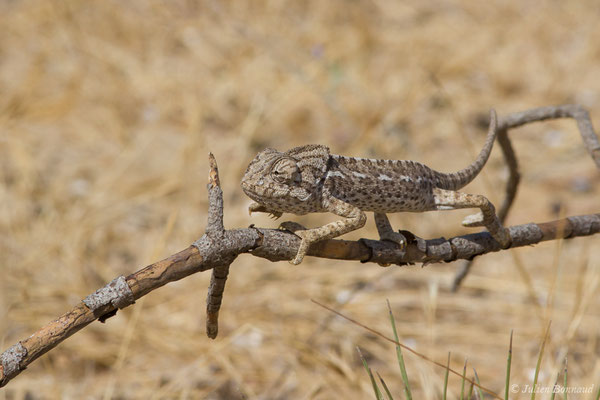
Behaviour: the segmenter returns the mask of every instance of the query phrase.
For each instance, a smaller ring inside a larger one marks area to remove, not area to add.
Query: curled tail
[[[486,163],[491,152],[497,133],[497,116],[495,110],[490,110],[490,123],[489,128],[484,146],[475,161],[467,167],[455,173],[443,173],[435,171],[436,186],[441,189],[456,190],[465,186],[473,180],[480,172]]]

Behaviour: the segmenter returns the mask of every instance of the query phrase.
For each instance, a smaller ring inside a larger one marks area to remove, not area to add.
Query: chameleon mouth
[[[258,193],[254,192],[248,185],[242,185],[242,188],[245,194],[249,197],[256,201],[258,197],[260,197]]]
[[[256,202],[261,203],[264,201],[264,196],[275,197],[279,197],[274,194],[269,192],[266,187],[258,187],[255,185],[243,184],[242,189],[246,195]]]
[[[260,195],[260,193],[257,189],[257,185],[250,184],[244,181],[242,181],[241,186],[243,190],[246,194],[247,195],[253,198]],[[264,193],[264,188],[263,191]]]

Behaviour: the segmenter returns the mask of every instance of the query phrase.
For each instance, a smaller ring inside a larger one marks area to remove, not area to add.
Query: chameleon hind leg
[[[480,208],[481,212],[477,214],[467,217],[462,224],[466,226],[485,226],[494,239],[504,248],[510,247],[511,241],[510,236],[507,229],[503,227],[499,219],[496,214],[494,205],[483,195],[468,194],[456,191],[447,190],[436,188],[433,192],[436,209],[442,210],[447,209]]]
[[[406,246],[406,238],[401,234],[393,229],[386,214],[384,213],[379,213],[375,212],[374,215],[375,223],[381,240],[385,240],[393,242],[399,245],[400,249],[404,249]]]

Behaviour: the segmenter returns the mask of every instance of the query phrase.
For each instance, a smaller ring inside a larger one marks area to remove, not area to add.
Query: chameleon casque
[[[454,173],[441,173],[415,161],[356,158],[330,154],[329,147],[314,144],[302,146],[283,152],[268,148],[260,152],[249,165],[241,182],[244,192],[255,201],[249,208],[249,212],[266,212],[278,218],[284,213],[303,215],[308,213],[331,212],[344,218],[313,229],[305,229],[294,222],[284,222],[281,226],[291,230],[303,240],[291,264],[301,263],[310,245],[315,242],[336,237],[363,227],[366,221],[365,211],[373,211],[380,239],[394,242],[403,248],[406,244],[404,237],[392,229],[386,214],[398,212],[417,212],[471,208],[478,208],[482,211],[463,220],[463,226],[485,226],[492,236],[504,248],[510,246],[510,237],[506,228],[501,225],[492,203],[482,195],[468,194],[456,191],[469,183],[478,175],[489,158],[497,132],[497,116],[493,109],[490,114],[490,123],[485,145],[475,161],[466,168]]]

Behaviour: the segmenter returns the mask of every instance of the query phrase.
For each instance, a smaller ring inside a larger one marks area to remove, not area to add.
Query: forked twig
[[[585,147],[599,170],[600,168],[600,142],[595,132],[588,112],[579,105],[562,105],[537,108],[521,112],[513,113],[501,118],[498,123],[497,139],[502,151],[505,162],[509,170],[509,175],[502,204],[497,214],[503,225],[515,199],[520,179],[518,161],[511,142],[508,136],[508,131],[530,123],[552,119],[573,118],[576,122]],[[452,290],[456,291],[468,274],[473,264],[473,260],[468,260],[463,263],[456,274],[453,281]]]
[[[225,234],[223,219],[223,198],[219,180],[217,163],[212,153],[209,153],[209,181],[207,186],[209,195],[209,204],[208,221],[206,230],[206,234],[212,239],[218,240],[223,238]],[[212,339],[216,339],[218,332],[218,317],[230,265],[235,257],[230,260],[227,257],[222,265],[215,266],[212,270],[211,280],[208,290],[206,302],[207,306],[206,332],[208,337]]]
[[[195,273],[212,269],[213,273],[207,301],[207,335],[214,339],[218,332],[218,316],[229,267],[239,254],[247,253],[273,261],[290,260],[296,255],[301,239],[292,233],[284,230],[251,227],[243,229],[226,230],[223,225],[223,195],[220,185],[216,161],[211,153],[209,157],[210,167],[208,189],[209,203],[207,228],[203,236],[187,248],[163,260],[150,265],[126,277],[121,276],[89,296],[73,309],[0,354],[0,387],[4,386],[35,360],[78,331],[97,319],[102,322],[157,288]],[[402,232],[409,242],[405,251],[399,250],[394,243],[363,239],[358,241],[326,240],[312,246],[307,253],[312,256],[333,259],[403,265],[417,263],[449,262],[460,259],[469,259],[487,253],[502,250],[486,231],[448,239],[443,238],[424,240],[409,232]],[[600,232],[600,214],[591,214],[538,224],[530,223],[509,228],[513,247],[527,246],[544,241],[590,235]],[[575,106],[563,106],[567,109],[557,108],[541,109],[555,111],[542,113],[532,109],[532,114],[520,113],[512,119],[505,119],[506,129],[535,120],[547,119],[555,115],[577,115],[580,130],[590,133],[584,140],[592,156],[597,163],[600,147],[585,111]]]

